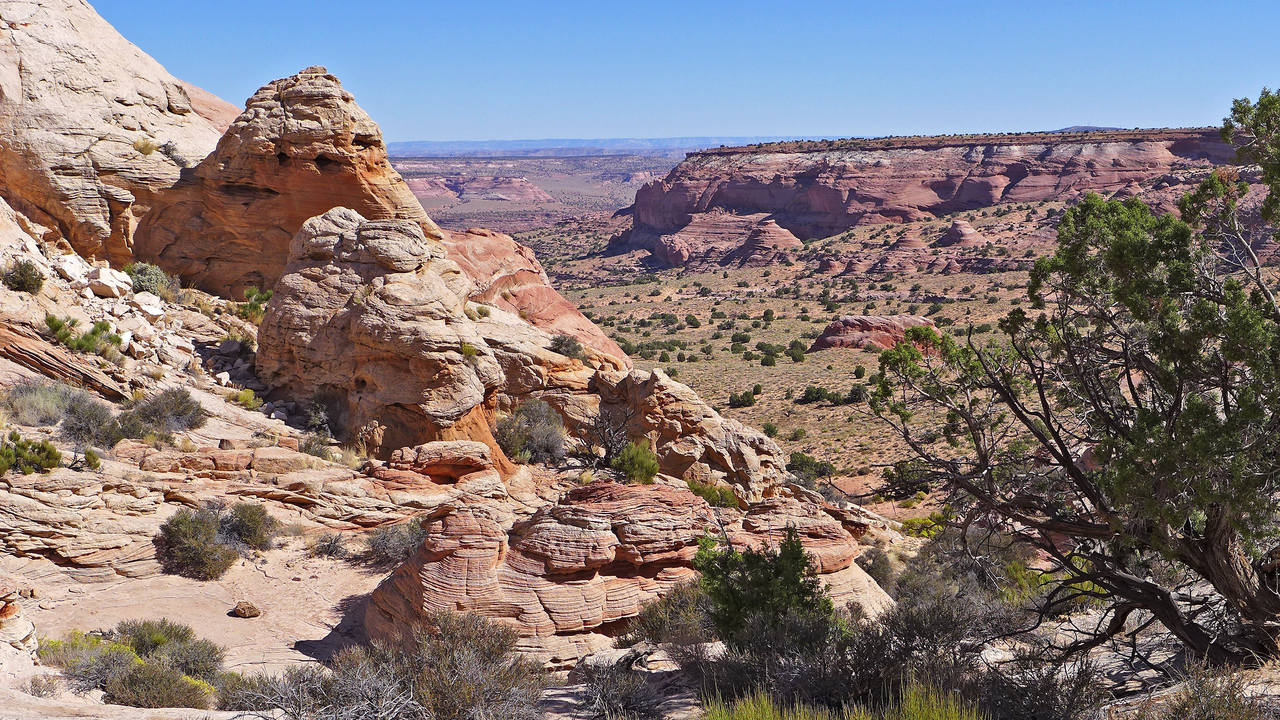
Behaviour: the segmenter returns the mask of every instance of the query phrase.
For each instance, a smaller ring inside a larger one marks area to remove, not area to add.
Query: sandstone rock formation
[[[292,244],[289,266],[277,285],[259,333],[258,374],[269,386],[297,398],[317,397],[328,405],[331,427],[344,436],[359,437],[385,456],[395,449],[438,440],[475,440],[490,447],[496,465],[505,472],[511,468],[490,434],[498,412],[532,396],[547,401],[563,415],[569,432],[585,439],[601,412],[625,424],[631,435],[650,439],[663,472],[678,477],[727,480],[749,501],[764,497],[786,479],[785,460],[776,444],[758,432],[719,416],[689,389],[658,372],[628,371],[622,359],[587,348],[587,363],[551,351],[552,336],[503,308],[471,303],[476,288],[439,243],[426,237],[418,225],[409,221],[368,221],[350,209],[337,208],[306,222]]]
[[[888,349],[903,339],[908,328],[924,325],[933,327],[933,321],[927,318],[911,315],[875,316],[859,315],[857,316],[843,316],[829,324],[809,348],[810,352],[833,348]]]
[[[23,597],[31,598],[31,590],[25,587],[14,577],[0,570],[0,645],[7,645],[17,650],[29,653],[34,653],[38,645],[35,626],[26,618],[21,604]]]
[[[648,248],[662,265],[676,266],[711,253],[724,255],[724,237],[737,236],[742,245],[744,219],[770,219],[800,240],[830,236],[856,225],[924,219],[1005,202],[1031,202],[1075,196],[1089,190],[1106,193],[1176,170],[1232,161],[1232,154],[1213,129],[1120,131],[1049,134],[1042,133],[771,144],[755,147],[711,149],[691,154],[662,180],[646,184],[636,194],[633,229],[613,241],[613,249]]]
[[[272,288],[284,266],[291,238],[306,219],[337,206],[351,207],[371,219],[408,219],[435,230],[410,191],[389,163],[380,130],[335,77],[322,67],[310,67],[291,77],[273,81],[256,91],[211,154],[159,200],[138,229],[137,254],[212,292],[235,297],[246,287]]]
[[[637,225],[626,234],[612,238],[610,248],[616,251],[638,247],[646,248],[660,264],[670,267],[692,264],[696,266],[725,265],[766,265],[783,260],[787,252],[803,248],[801,241],[765,213],[741,214],[713,210],[691,216],[690,221],[675,232],[661,232]]]
[[[521,647],[554,667],[567,667],[585,653],[607,646],[623,621],[637,614],[642,606],[677,584],[696,578],[690,564],[700,538],[721,528],[706,503],[684,489],[665,485],[633,486],[600,481],[571,489],[557,503],[542,508],[528,519],[509,524],[490,507],[460,507],[429,517],[427,540],[411,560],[397,570],[374,593],[366,613],[366,626],[376,637],[395,638],[430,610],[448,609],[473,612],[510,623],[521,633]],[[838,603],[857,601],[873,617],[893,603],[853,562],[859,550],[856,539],[867,527],[834,511],[830,515],[815,505],[779,498],[755,506],[743,515],[730,511],[720,520],[735,546],[778,542],[788,526],[795,527],[815,558],[821,575]]]
[[[946,233],[934,245],[938,247],[948,247],[952,246],[963,247],[981,246],[986,242],[985,238],[967,221],[956,219]]]
[[[159,191],[175,183],[181,170],[200,161],[217,142],[217,130],[196,111],[185,87],[154,60],[126,40],[82,0],[51,0],[44,2],[5,0],[0,6],[0,126],[0,194],[15,209],[46,228],[46,238],[84,255],[123,264],[131,259],[135,227]]]

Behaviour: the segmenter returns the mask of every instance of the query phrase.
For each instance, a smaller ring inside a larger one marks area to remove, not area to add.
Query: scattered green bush
[[[219,514],[219,536],[225,540],[256,550],[269,550],[273,545],[273,541],[280,529],[280,523],[266,512],[265,505],[249,503],[237,503]]]
[[[178,278],[165,273],[162,269],[152,264],[139,262],[126,265],[123,269],[132,279],[134,292],[149,292],[169,302],[176,302],[181,287]]]
[[[208,508],[193,510],[183,508],[161,525],[160,533],[156,540],[157,558],[166,572],[202,580],[218,579],[234,564],[239,555],[234,548],[219,540],[218,534],[220,517],[218,511]]]
[[[210,708],[215,695],[213,682],[225,674],[222,669],[224,649],[210,641],[198,638],[190,627],[163,619],[124,621],[111,631],[91,635],[73,631],[61,640],[42,639],[38,652],[43,663],[62,668],[72,690],[82,693],[95,689],[103,690],[105,702],[144,708],[173,707]]]
[[[801,451],[794,451],[790,453],[786,469],[794,474],[803,486],[810,487],[816,485],[817,480],[834,475],[837,470],[832,463],[825,461],[820,461]]]
[[[253,390],[249,388],[242,388],[231,400],[249,410],[256,410],[262,406],[263,401],[257,397]]]
[[[710,613],[710,601],[699,583],[693,582],[674,586],[667,594],[643,607],[638,615],[629,621],[626,629],[615,641],[616,647],[630,647],[641,642],[647,642],[659,645],[688,646],[712,641],[714,636]]]
[[[250,287],[244,290],[245,303],[236,304],[234,312],[239,317],[256,325],[261,323],[265,311],[265,307],[273,295],[273,290],[260,290],[255,287]]]
[[[201,428],[207,420],[208,414],[197,400],[185,388],[169,388],[146,398],[134,405],[118,419],[127,437],[139,437],[147,432],[164,433]]]
[[[182,509],[161,525],[156,541],[158,558],[166,572],[204,580],[217,579],[229,569],[242,552],[270,549],[280,524],[267,514],[262,504],[238,503],[228,508],[218,505],[209,505],[198,510]]]
[[[34,473],[44,473],[58,466],[61,461],[61,453],[47,440],[34,441],[23,438],[18,431],[13,430],[4,438],[0,438],[0,477],[12,469],[23,475]]]
[[[581,343],[575,338],[564,334],[560,334],[553,337],[550,346],[552,351],[564,356],[572,358],[581,359],[585,357],[584,349]]]
[[[38,293],[43,286],[45,278],[38,265],[30,260],[21,259],[12,263],[3,274],[3,284],[10,290],[32,294]]]
[[[788,527],[778,548],[717,549],[715,540],[704,538],[692,565],[701,573],[700,584],[710,601],[710,618],[718,637],[731,647],[740,645],[746,633],[749,616],[760,616],[773,626],[789,613],[831,615],[834,607],[823,591],[812,562],[804,549],[794,527]]]
[[[772,438],[777,437],[779,430],[776,424],[767,422],[762,425],[762,430],[767,437]]]
[[[647,443],[632,441],[618,453],[611,464],[614,469],[622,473],[628,482],[643,484],[652,483],[659,469],[657,458]]]
[[[326,533],[317,538],[308,548],[308,554],[313,557],[325,557],[341,559],[346,557],[348,553],[343,536],[337,533]]]
[[[547,463],[559,462],[565,458],[564,440],[565,434],[563,423],[558,413],[546,402],[537,399],[527,401],[516,407],[512,413],[498,422],[495,431],[495,438],[504,452],[511,458],[524,457],[527,461]]]
[[[703,483],[696,480],[689,480],[687,484],[692,493],[702,498],[713,507],[738,507],[738,501],[731,487],[714,483]]]
[[[112,362],[120,362],[122,358],[119,348],[122,342],[120,336],[110,332],[110,325],[106,320],[96,322],[85,332],[77,333],[78,320],[71,318],[60,318],[48,313],[45,318],[46,325],[55,340],[74,352],[97,355]]]

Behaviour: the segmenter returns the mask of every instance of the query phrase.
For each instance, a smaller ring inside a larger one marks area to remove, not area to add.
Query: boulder
[[[94,267],[87,273],[86,278],[90,290],[99,297],[108,298],[119,298],[127,296],[132,290],[133,283],[129,275],[123,272],[104,267]]]
[[[903,339],[908,328],[919,326],[934,326],[934,322],[928,318],[910,315],[876,316],[860,315],[856,316],[843,316],[829,324],[809,348],[809,353],[831,348],[886,349],[890,348]]]
[[[939,247],[948,247],[953,246],[966,247],[980,246],[986,244],[986,239],[967,221],[957,219],[953,221],[947,232],[934,244]]]

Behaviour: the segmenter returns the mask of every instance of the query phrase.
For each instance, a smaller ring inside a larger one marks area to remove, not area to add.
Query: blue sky
[[[1280,48],[1272,31],[1280,22],[1280,3],[1228,1],[1001,2],[976,0],[803,2],[791,1],[500,2],[233,0],[178,2],[171,0],[89,0],[119,31],[178,75],[239,105],[263,83],[318,63],[337,74],[393,141],[416,140],[743,135],[842,136],[1048,129],[1079,124],[1152,127],[1218,124],[1234,96],[1256,96],[1262,86],[1280,87]]]

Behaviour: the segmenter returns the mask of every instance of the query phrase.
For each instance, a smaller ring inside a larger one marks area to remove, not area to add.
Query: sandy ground
[[[361,638],[364,601],[385,575],[385,569],[373,569],[342,560],[306,557],[304,540],[289,537],[278,547],[255,559],[240,560],[221,580],[204,582],[169,575],[92,584],[78,583],[48,562],[5,559],[4,567],[32,579],[39,595],[26,609],[42,636],[56,638],[70,630],[108,629],[121,620],[164,617],[192,626],[198,635],[227,647],[226,667],[240,671],[277,670],[293,663],[321,661],[336,649]],[[263,612],[260,617],[243,620],[230,612],[239,601],[250,601]]]

